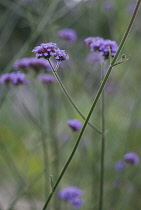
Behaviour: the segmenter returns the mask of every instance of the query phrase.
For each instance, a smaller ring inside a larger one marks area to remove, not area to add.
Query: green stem
[[[77,112],[82,118],[84,120],[86,120],[86,117],[81,113],[79,109],[76,105],[72,99],[70,95],[63,84],[58,74],[57,73],[57,72],[54,68],[51,62],[49,61],[51,60],[48,60],[53,72],[53,73],[57,80],[65,95],[72,105]],[[90,123],[88,121],[89,126],[94,129],[97,133],[102,134],[102,132],[97,128]]]
[[[105,151],[105,102],[104,89],[101,95],[101,123],[102,129],[101,144],[101,158],[100,165],[101,163],[100,168],[100,185],[99,200],[99,210],[102,210],[103,208],[103,197],[104,181],[104,167]],[[101,85],[104,77],[104,64],[101,64]]]
[[[42,210],[45,210],[47,208],[50,201],[53,195],[61,180],[73,157],[76,151],[82,136],[84,132],[90,118],[94,110],[99,99],[104,88],[112,70],[113,66],[114,65],[119,54],[121,50],[124,45],[134,21],[138,10],[141,2],[141,0],[138,0],[137,4],[128,26],[122,39],[117,52],[106,74],[100,87],[92,105],[87,117],[80,133],[75,145],[69,158],[61,172],[59,177],[54,186],[51,193],[50,194]]]

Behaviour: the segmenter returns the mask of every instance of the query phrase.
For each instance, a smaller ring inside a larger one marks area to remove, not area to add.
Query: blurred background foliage
[[[100,85],[100,65],[96,63],[89,64],[86,59],[90,49],[84,46],[84,38],[91,36],[99,36],[108,39],[114,40],[119,44],[125,29],[133,11],[135,1],[129,1],[113,0],[109,1],[99,0],[88,0],[84,1],[66,0],[0,0],[0,58],[1,74],[8,72],[13,71],[13,63],[18,59],[25,57],[34,57],[32,49],[41,43],[52,42],[57,43],[60,48],[66,50],[70,57],[69,61],[65,61],[58,71],[59,75],[70,94],[82,112],[86,116],[93,100]],[[44,200],[43,191],[43,168],[42,153],[39,128],[34,121],[40,124],[40,110],[45,114],[45,122],[44,126],[47,133],[47,138],[51,172],[54,182],[57,176],[56,167],[56,160],[59,159],[59,171],[62,169],[71,151],[78,134],[79,133],[72,133],[67,124],[67,120],[75,118],[80,119],[82,123],[83,121],[69,103],[62,92],[57,83],[47,87],[34,84],[32,86],[10,87],[1,85],[0,92],[0,181],[1,188],[0,193],[0,209],[6,209],[19,193],[25,191],[17,201],[14,209],[41,209]],[[113,209],[125,209],[132,210],[141,208],[141,202],[140,198],[141,190],[140,176],[141,170],[140,166],[130,166],[120,173],[115,170],[114,166],[116,161],[121,160],[124,154],[130,151],[141,155],[140,147],[141,129],[141,112],[140,108],[141,102],[140,94],[141,82],[141,76],[140,71],[141,61],[140,56],[141,50],[140,43],[141,29],[140,25],[141,13],[139,12],[134,25],[126,43],[122,51],[129,59],[127,62],[115,67],[105,89],[106,107],[106,148],[104,201],[104,209],[108,210]],[[59,188],[72,185],[77,186],[84,191],[84,196],[85,201],[83,209],[98,209],[98,199],[100,152],[100,136],[88,126],[77,152],[61,183]],[[70,28],[75,29],[78,37],[76,43],[68,43],[57,36],[57,31],[64,28]],[[100,110],[100,103],[99,102],[90,121],[99,128],[101,127]],[[41,101],[37,93],[37,89],[39,90]],[[58,149],[56,154],[56,144],[58,141]],[[62,210],[67,208],[61,204]],[[53,210],[58,210],[54,205]],[[108,61],[105,67],[108,68]],[[52,138],[55,139],[55,144]]]

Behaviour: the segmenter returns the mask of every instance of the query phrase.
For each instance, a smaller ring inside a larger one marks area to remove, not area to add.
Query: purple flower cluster
[[[123,160],[120,160],[116,162],[115,166],[115,170],[119,172],[123,171],[126,165],[126,164],[137,165],[139,164],[139,157],[136,153],[130,152],[128,153],[127,153],[123,156]]]
[[[83,203],[84,203],[84,200],[79,197],[82,196],[82,192],[79,188],[72,186],[68,187],[67,187],[59,191],[58,195],[60,199],[65,200],[63,201],[67,201],[72,205],[73,205],[74,208],[77,209],[81,208]]]
[[[58,48],[56,43],[48,42],[50,43],[43,43],[39,45],[41,46],[37,46],[31,51],[35,53],[37,58],[43,58],[48,59],[52,56],[54,56],[55,59],[60,62],[64,60],[70,59],[68,58],[70,57],[66,54],[65,50],[61,50]]]
[[[38,77],[38,81],[39,81],[46,84],[54,83],[56,81],[55,77],[51,74],[39,74]]]
[[[98,52],[106,59],[109,57],[109,53],[112,57],[114,57],[118,49],[118,46],[116,42],[114,41],[108,40],[110,39],[106,39],[99,37],[89,37],[84,40],[84,41],[86,44],[86,46],[90,46],[91,50],[91,51]]]
[[[13,72],[11,73],[7,73],[0,76],[0,83],[3,84],[8,84],[10,83],[14,85],[25,84],[29,83],[28,82],[26,79],[26,77],[24,73],[18,72]]]
[[[63,29],[58,31],[58,36],[66,40],[71,42],[75,42],[77,39],[77,35],[75,31],[75,30],[67,28],[65,28]]]
[[[14,67],[17,71],[17,69],[21,69],[25,71],[27,70],[27,68],[31,67],[35,70],[37,71],[37,70],[41,69],[45,69],[46,71],[50,71],[51,69],[50,65],[48,61],[44,59],[38,59],[34,57],[30,57],[28,58],[23,58],[18,60],[14,63]]]
[[[82,127],[82,123],[77,119],[70,119],[72,120],[68,120],[67,123],[72,130],[75,131],[80,130]]]
[[[139,163],[139,158],[137,154],[132,152],[128,152],[130,153],[126,153],[124,156],[124,161],[129,164],[136,165],[140,164]]]
[[[125,167],[125,162],[122,160],[120,160],[116,162],[115,166],[115,170],[119,172],[123,171]]]

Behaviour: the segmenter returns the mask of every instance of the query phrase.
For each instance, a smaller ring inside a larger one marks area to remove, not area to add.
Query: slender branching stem
[[[70,164],[71,161],[76,151],[83,134],[85,130],[89,120],[94,110],[101,95],[104,88],[111,73],[113,66],[115,63],[120,52],[124,45],[134,21],[138,10],[141,2],[141,0],[138,0],[134,11],[130,21],[124,34],[120,44],[117,52],[111,63],[107,72],[100,87],[94,100],[90,110],[86,119],[83,126],[78,138],[72,151],[67,161],[58,178],[55,184],[52,189],[52,191],[47,199],[47,200],[42,209],[43,210],[45,210],[47,208],[50,201],[53,195],[61,180],[67,169]]]
[[[58,82],[65,95],[72,105],[77,112],[82,118],[84,120],[86,120],[86,118],[81,112],[79,108],[77,107],[72,98],[66,89],[66,88],[63,84],[58,74],[57,75],[57,70],[55,69],[54,68],[50,60],[48,60],[50,65],[52,69],[52,71],[54,75],[56,78],[56,79]],[[97,128],[90,123],[88,121],[89,126],[94,129],[97,133],[102,134],[102,132]]]

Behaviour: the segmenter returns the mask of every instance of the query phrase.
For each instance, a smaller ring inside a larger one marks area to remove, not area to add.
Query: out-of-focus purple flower
[[[102,57],[99,53],[93,52],[91,53],[89,53],[86,59],[87,63],[92,64],[98,63],[102,63],[104,60],[103,59],[103,55]]]
[[[0,83],[3,84],[7,84],[12,83],[14,85],[24,84],[28,84],[28,80],[27,82],[26,77],[24,73],[18,72],[13,72],[11,73],[7,73],[0,76]]]
[[[139,157],[136,153],[130,152],[128,154],[127,152],[124,156],[124,160],[125,162],[130,164],[137,165],[139,164]]]
[[[72,205],[73,205],[74,208],[77,209],[81,208],[83,203],[84,203],[84,200],[79,197],[82,196],[83,193],[81,192],[83,191],[78,188],[73,186],[69,186],[71,187],[67,187],[59,191],[58,195],[60,199],[65,200],[63,201],[67,201]]]
[[[63,50],[57,49],[54,55],[54,57],[57,61],[61,62],[61,61],[69,59],[69,57],[66,53],[65,50]]]
[[[59,191],[58,195],[60,199],[67,201],[71,201],[71,200],[76,198],[82,196],[82,192],[79,188],[72,186],[68,186],[70,187],[67,187]]]
[[[68,120],[67,123],[72,130],[75,131],[80,130],[82,127],[82,123],[77,119],[70,119],[72,120]]]
[[[114,57],[118,49],[118,46],[116,42],[115,41],[107,40],[109,39],[104,39],[100,37],[89,37],[84,40],[84,41],[86,44],[86,46],[90,46],[91,50],[91,51],[98,52],[106,59],[110,56],[109,55],[110,53],[112,57]]]
[[[46,84],[54,83],[56,81],[55,77],[51,74],[39,74],[38,77],[38,81],[39,81]]]
[[[82,206],[84,202],[84,199],[82,199],[78,197],[75,198],[71,200],[70,201],[71,204],[73,205],[74,209],[80,209]]]
[[[47,59],[54,55],[57,49],[57,44],[55,43],[50,42],[48,43],[43,43],[39,45],[41,46],[37,46],[31,51],[35,53],[37,58],[43,58]]]
[[[126,10],[128,11],[126,12],[130,12],[128,13],[132,14],[135,8],[136,4],[137,3],[133,2],[128,5]]]
[[[14,63],[14,67],[17,71],[17,69],[21,69],[25,71],[26,71],[28,67],[32,67],[34,70],[38,71],[40,69],[45,69],[46,71],[50,71],[51,69],[50,65],[48,61],[42,58],[40,59],[38,59],[34,57],[30,57],[28,58],[23,58],[18,60]]]
[[[125,162],[122,160],[120,160],[116,162],[115,166],[115,170],[119,172],[123,171],[125,167]]]
[[[108,1],[104,2],[102,6],[103,10],[104,10],[108,11],[113,9],[115,7],[115,3],[112,1]]]
[[[77,35],[75,31],[75,30],[67,28],[65,28],[63,29],[58,31],[58,36],[66,40],[71,42],[75,42],[77,39]]]

